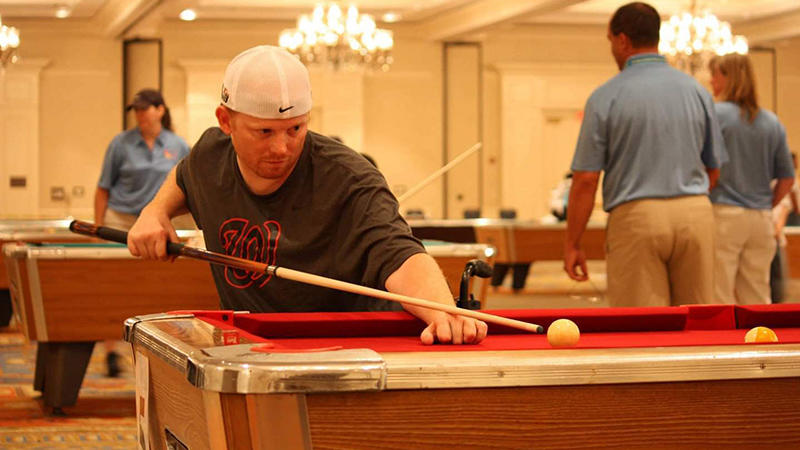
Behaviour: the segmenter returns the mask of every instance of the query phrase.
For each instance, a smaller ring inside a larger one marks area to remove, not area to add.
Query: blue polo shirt
[[[669,66],[663,56],[655,54],[639,54],[630,58],[621,72],[593,92],[585,105],[584,117],[571,169],[575,171],[605,172],[603,179],[603,208],[608,211],[623,203],[642,198],[667,198],[708,193],[709,183],[705,168],[719,168],[726,156],[710,93],[691,77]]]
[[[138,127],[119,133],[111,142],[106,151],[98,186],[109,191],[108,207],[122,213],[138,215],[141,211],[153,198],[171,169],[176,165],[178,161],[189,153],[189,148],[183,139],[168,130],[163,129],[155,141],[153,149],[149,149]]]
[[[772,195],[771,180],[778,178],[794,178],[794,169],[786,139],[785,129],[774,113],[760,108],[752,123],[741,116],[740,109],[736,104],[729,102],[722,102],[715,105],[726,147],[730,160],[722,166],[720,178],[717,185],[711,194],[711,202],[753,209],[772,209]]]

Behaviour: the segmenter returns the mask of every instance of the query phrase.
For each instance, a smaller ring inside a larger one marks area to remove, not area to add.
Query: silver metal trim
[[[498,228],[500,227],[509,229],[516,228],[543,229],[541,230],[556,229],[566,230],[566,222],[561,222],[549,223],[538,220],[534,220],[487,218],[478,218],[474,219],[408,219],[406,220],[411,228],[434,227],[473,227],[478,228],[485,227]],[[587,225],[587,229],[604,229],[606,224],[604,221],[590,221]]]
[[[31,340],[30,332],[27,325],[27,311],[25,307],[25,300],[21,275],[19,266],[20,262],[18,245],[12,244],[4,244],[2,250],[3,256],[5,264],[9,286],[8,287],[12,305],[12,311],[22,325],[21,328],[27,340]]]
[[[780,344],[777,345],[673,347],[561,350],[535,350],[496,352],[387,353],[383,355],[388,367],[387,389],[449,388],[456,384],[460,387],[513,386],[543,386],[692,381],[731,379],[744,379],[800,377],[800,344]]]
[[[27,258],[25,260],[27,270],[31,299],[32,312],[36,331],[36,341],[48,342],[47,322],[45,313],[44,302],[41,290],[41,283],[39,275],[37,260],[33,259]]]
[[[451,243],[446,244],[426,245],[425,248],[427,253],[433,257],[469,257],[483,260],[487,260],[486,249],[493,249],[493,246],[487,244]]]
[[[128,318],[124,321],[123,338],[124,342],[132,343],[135,332],[135,328],[139,323],[156,320],[190,318],[195,316],[191,314],[181,314],[159,313],[152,314],[142,315]]]
[[[177,339],[155,327],[147,327],[153,321],[139,321],[130,332],[131,337],[128,341],[135,347],[138,345],[148,350],[179,371],[185,373],[187,365],[188,355],[196,349],[192,346],[187,344]]]
[[[195,351],[188,355],[187,380],[198,388],[220,392],[248,394],[253,393],[292,393],[370,391],[384,390],[386,383],[386,369],[384,359],[376,352],[369,349],[355,349],[294,353],[268,353],[251,351],[251,347],[259,344],[239,344],[241,345],[213,347]]]
[[[45,260],[64,259],[138,259],[130,254],[129,250],[121,244],[119,246],[109,247],[105,246],[99,247],[79,247],[53,246],[44,247],[28,246],[27,250],[28,258]]]
[[[367,349],[356,349],[294,353],[269,353],[251,351],[253,344],[242,344],[230,346],[215,346],[199,349],[186,343],[157,327],[153,320],[135,322],[130,333],[134,346],[142,346],[185,375],[188,381],[198,388],[224,393],[293,393],[359,391],[375,391],[384,389],[386,385],[386,368],[384,360],[377,352]]]

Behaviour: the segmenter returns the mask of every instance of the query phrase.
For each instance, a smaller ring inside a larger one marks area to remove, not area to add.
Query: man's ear
[[[618,36],[622,45],[622,47],[626,52],[630,52],[633,50],[633,46],[631,41],[629,37],[623,32],[621,32]]]
[[[220,105],[216,108],[215,114],[217,118],[220,129],[227,135],[231,135],[231,115],[227,108]]]

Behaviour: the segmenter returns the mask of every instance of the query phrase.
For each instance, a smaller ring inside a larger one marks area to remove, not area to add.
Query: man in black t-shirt
[[[233,59],[226,70],[221,93],[222,102],[216,111],[219,126],[206,131],[186,158],[169,175],[156,197],[143,211],[129,234],[128,247],[133,255],[151,259],[167,259],[165,242],[178,239],[168,219],[189,210],[202,231],[209,250],[452,305],[454,300],[438,266],[412,234],[382,176],[364,157],[338,142],[306,130],[312,101],[307,69],[293,56],[278,47],[262,46],[249,49]],[[294,282],[265,275],[214,265],[212,270],[223,308],[256,312],[291,311],[366,311],[398,308],[394,303]],[[429,324],[420,336],[423,343],[478,343],[486,337],[487,327],[482,321],[404,304],[404,308]]]

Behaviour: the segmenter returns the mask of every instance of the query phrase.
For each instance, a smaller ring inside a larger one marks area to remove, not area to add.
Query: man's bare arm
[[[575,171],[573,175],[567,208],[567,228],[564,251],[564,268],[570,278],[580,281],[588,280],[588,272],[585,256],[580,246],[580,242],[594,207],[594,200],[599,180],[600,172],[593,172]]]
[[[393,273],[386,279],[386,287],[390,292],[452,305],[454,301],[453,296],[436,261],[426,253],[417,253],[409,258]],[[426,344],[432,344],[435,338],[439,343],[467,344],[478,343],[486,337],[488,327],[484,322],[474,319],[460,316],[456,316],[436,310],[404,304],[404,308],[410,313],[425,321],[428,325],[421,335],[422,342]]]

